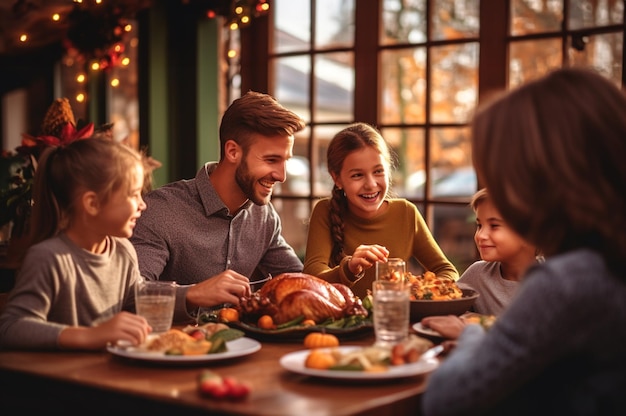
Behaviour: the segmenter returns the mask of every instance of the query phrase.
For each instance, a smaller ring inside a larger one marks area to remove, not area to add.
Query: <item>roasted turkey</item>
[[[279,325],[302,316],[320,323],[329,318],[338,319],[353,315],[360,315],[367,316],[368,312],[363,306],[361,300],[345,285],[337,283],[332,284],[314,276],[302,273],[284,273],[268,281],[264,286],[249,297],[241,299],[240,308],[244,321],[255,322],[260,315],[268,315],[272,316],[274,323]]]

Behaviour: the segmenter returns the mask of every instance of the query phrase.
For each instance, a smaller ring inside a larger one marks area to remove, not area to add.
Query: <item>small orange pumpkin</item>
[[[310,368],[316,369],[320,369],[324,370],[336,365],[336,360],[331,353],[320,350],[315,350],[315,349],[310,352],[305,361],[305,367]]]
[[[219,310],[218,316],[220,321],[223,322],[238,322],[239,320],[239,312],[237,309],[233,308],[223,308]]]
[[[273,318],[269,315],[263,315],[258,319],[257,324],[259,328],[268,330],[271,329],[276,329],[276,325],[274,323]]]
[[[326,333],[318,332],[311,332],[305,336],[304,341],[304,346],[309,349],[329,347],[334,347],[339,346],[339,340],[335,335]]]

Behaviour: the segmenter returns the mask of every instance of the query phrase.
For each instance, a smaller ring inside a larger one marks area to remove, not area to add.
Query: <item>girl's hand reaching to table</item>
[[[59,347],[63,349],[74,349],[97,350],[105,348],[108,344],[120,341],[124,341],[128,342],[132,345],[138,345],[144,342],[152,329],[147,322],[144,317],[128,312],[124,311],[117,314],[111,319],[93,327],[68,327],[61,331],[58,341]]]
[[[348,268],[354,275],[358,275],[370,268],[377,262],[386,262],[390,252],[383,246],[375,244],[373,245],[361,245],[357,247],[348,263]]]

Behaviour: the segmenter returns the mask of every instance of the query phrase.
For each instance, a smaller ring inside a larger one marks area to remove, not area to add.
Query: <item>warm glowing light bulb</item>
[[[120,83],[120,80],[116,78],[115,78],[110,81],[110,85],[113,87],[118,87]]]
[[[101,4],[102,2],[102,0],[96,0],[95,3],[97,4]]]
[[[26,34],[21,34],[19,40],[22,42],[26,42],[28,39],[28,35]]]
[[[86,79],[85,75],[83,74],[78,74],[76,78],[77,82],[82,83],[84,83]]]
[[[85,98],[85,94],[81,93],[80,93],[76,95],[76,101],[79,102],[84,102],[86,97]]]
[[[121,60],[121,64],[124,66],[128,66],[130,63],[130,58],[126,57],[125,57]]]
[[[99,70],[100,68],[100,64],[97,62],[93,62],[91,65],[91,69],[94,70]]]
[[[60,19],[60,15],[58,13],[54,13],[56,14],[53,14],[52,19],[54,21],[59,21]]]
[[[130,24],[126,24],[124,27],[124,31],[126,32],[130,32],[132,29],[132,25]]]
[[[250,19],[249,16],[244,16],[241,18],[241,22],[244,24],[245,24],[249,23]]]
[[[232,50],[229,50],[227,54],[229,58],[233,58],[237,56],[237,52],[235,50],[231,49]]]
[[[114,47],[114,51],[116,52],[120,52],[122,50],[122,46],[120,44],[116,44]]]
[[[238,14],[238,15],[243,13],[243,7],[239,6],[235,8],[235,13]]]
[[[229,27],[231,31],[232,29],[233,31],[238,29],[238,24],[236,22],[232,22],[234,23],[231,23]]]
[[[265,11],[269,10],[269,6],[270,7],[268,3],[264,3],[260,5],[260,8],[264,11]]]

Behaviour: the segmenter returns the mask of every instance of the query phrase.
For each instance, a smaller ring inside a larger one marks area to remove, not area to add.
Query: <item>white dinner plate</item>
[[[429,336],[434,337],[444,338],[442,334],[430,328],[426,327],[421,324],[421,322],[418,322],[414,324],[413,323],[412,327],[414,331],[421,335],[425,335]]]
[[[313,369],[305,367],[304,363],[311,350],[301,350],[281,356],[280,364],[284,369],[298,374],[329,379],[358,380],[362,381],[369,380],[374,380],[395,379],[415,376],[430,373],[440,364],[437,358],[422,358],[416,362],[408,364],[393,366],[389,366],[388,370],[383,372],[347,371]],[[364,347],[352,346],[337,347],[341,353],[347,353]]]
[[[261,345],[258,341],[245,337],[226,342],[227,351],[219,353],[192,355],[167,355],[162,352],[149,352],[133,347],[117,346],[108,346],[107,349],[111,354],[126,358],[161,363],[202,363],[239,357],[248,355],[256,352],[261,349]]]

